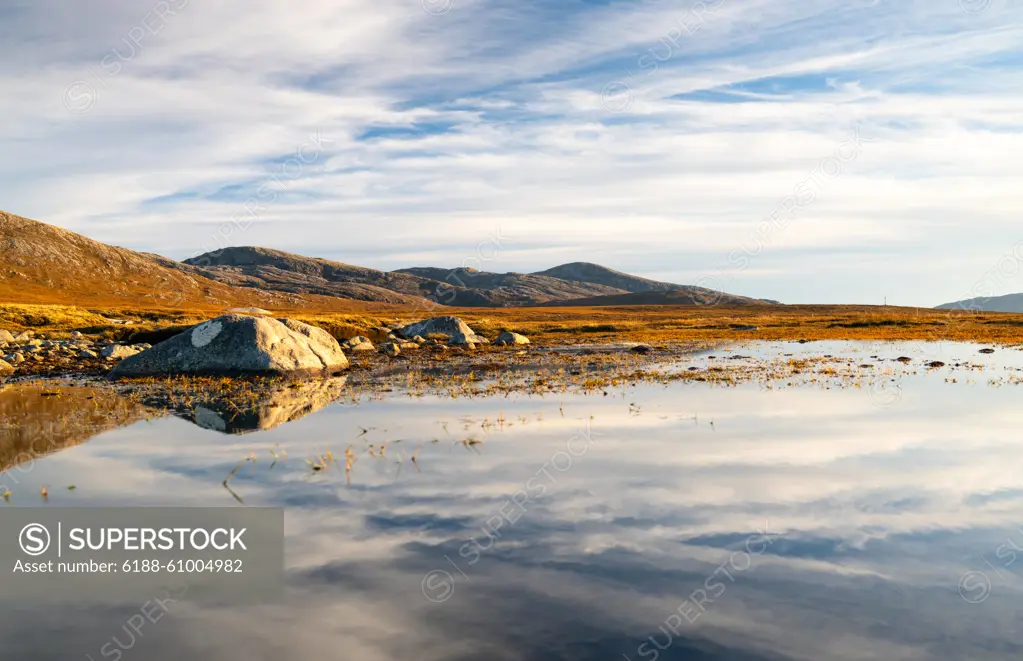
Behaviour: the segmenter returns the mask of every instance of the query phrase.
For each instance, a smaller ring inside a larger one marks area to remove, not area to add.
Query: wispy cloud
[[[731,291],[795,302],[881,302],[930,305],[953,299],[1019,238],[1023,138],[1022,7],[1007,0],[889,1],[706,0],[667,8],[661,2],[442,1],[308,2],[298,6],[267,0],[203,3],[175,0],[145,4],[107,0],[73,16],[54,0],[16,1],[1,8],[0,75],[4,122],[0,127],[0,208],[67,227],[105,241],[184,258],[196,252],[288,155],[317,131],[329,138],[316,168],[306,168],[237,240],[391,269],[416,263],[448,266],[498,224],[513,240],[495,268],[532,270],[579,258],[686,284],[724,265]],[[776,233],[748,269],[728,268],[727,259],[805,176],[859,125],[876,139],[783,230]],[[1023,290],[1023,275],[1003,292]]]

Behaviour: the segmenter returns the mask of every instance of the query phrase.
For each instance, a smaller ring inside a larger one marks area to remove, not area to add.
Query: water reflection
[[[189,400],[146,397],[143,401],[157,408],[166,410],[205,429],[230,434],[243,434],[272,429],[320,410],[343,397],[347,376],[291,382],[271,382],[267,385],[242,397],[204,397],[199,404]]]
[[[955,371],[955,361],[974,361],[976,347],[949,346],[943,369],[906,369],[897,403],[880,407],[862,388],[765,388],[760,384],[724,389],[692,384],[620,388],[603,395],[456,400],[395,395],[355,407],[334,406],[258,434],[227,436],[173,417],[116,429],[38,462],[20,477],[15,504],[43,505],[35,495],[43,484],[77,483],[78,489],[50,497],[60,505],[232,505],[220,481],[244,457],[255,456],[230,482],[249,505],[287,506],[289,591],[286,606],[211,609],[182,604],[140,636],[123,658],[168,659],[582,659],[780,660],[785,659],[1010,659],[1023,652],[1019,618],[1021,587],[1012,544],[1023,549],[1023,498],[1020,390],[986,385],[1021,364],[1019,352],[995,354],[986,370]],[[140,605],[24,613],[6,604],[0,642],[5,658],[102,658],[101,649]],[[305,460],[330,450],[339,457],[350,445],[358,455],[347,486],[343,462],[313,472]],[[828,351],[893,359],[910,349],[837,346]],[[811,351],[797,345],[745,348],[743,353]]]

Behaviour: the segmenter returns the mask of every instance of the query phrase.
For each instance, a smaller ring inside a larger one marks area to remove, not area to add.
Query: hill
[[[447,269],[428,267],[417,267],[398,270],[394,272],[423,277],[461,287],[471,288],[485,292],[491,300],[491,305],[533,305],[550,301],[624,293],[624,290],[608,286],[578,281],[571,281],[545,275],[516,273],[492,273],[470,268]]]
[[[164,257],[107,245],[63,229],[0,211],[0,300],[11,303],[70,302],[78,303],[127,304],[152,307],[209,307],[229,305],[278,306],[285,305],[294,306],[301,301],[278,293],[237,290],[204,277],[196,271]]]
[[[777,305],[777,303],[723,293],[712,290],[693,287],[664,291],[653,291],[584,298],[564,301],[555,301],[542,304],[543,307],[563,307],[652,306],[701,306],[705,307],[722,306],[752,306]]]
[[[48,224],[0,212],[0,301],[11,303],[64,303],[90,305],[208,309],[230,307],[251,307],[275,309],[342,310],[399,306],[514,307],[541,305],[682,305],[713,301],[742,306],[755,301],[703,288],[653,281],[590,263],[570,263],[537,273],[494,273],[465,268],[449,269],[418,267],[389,272],[259,247],[229,247],[179,262],[161,256],[108,245]]]
[[[207,277],[235,287],[249,287],[305,294],[314,294],[359,300],[398,304],[416,304],[429,297],[445,305],[475,306],[492,304],[490,298],[465,288],[445,286],[435,280],[397,272],[387,272],[319,258],[312,258],[277,250],[257,247],[231,247],[185,260],[185,264],[194,268]]]
[[[949,303],[937,306],[936,309],[947,309],[976,311],[1023,313],[1023,293],[991,297],[983,297],[963,300],[953,303]]]
[[[584,262],[575,262],[557,266],[547,270],[534,273],[534,275],[552,277],[562,280],[600,285],[616,289],[623,293],[628,292],[634,293],[652,291],[663,291],[681,289],[701,289],[688,286],[652,280],[617,271],[597,264]]]

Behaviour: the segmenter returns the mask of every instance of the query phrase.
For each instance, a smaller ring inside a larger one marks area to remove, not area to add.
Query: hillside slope
[[[401,304],[421,303],[423,298],[430,297],[442,304],[467,306],[490,305],[490,298],[464,288],[441,286],[437,281],[402,273],[392,273],[319,258],[312,258],[277,250],[257,247],[231,247],[185,260],[185,264],[210,278],[232,286],[276,290],[302,294],[314,294],[368,301]]]
[[[1023,293],[991,297],[984,297],[968,299],[936,306],[936,309],[945,309],[1000,312],[1023,313]]]
[[[585,306],[589,307],[662,305],[667,306],[756,306],[779,305],[775,302],[739,296],[702,288],[690,287],[689,288],[661,291],[652,291],[584,298],[565,301],[555,301],[543,304],[544,307],[566,307]]]
[[[299,304],[300,299],[280,293],[237,290],[204,277],[195,270],[163,257],[107,245],[57,227],[0,211],[0,300],[12,303],[72,302],[79,303],[126,304],[155,307],[209,307],[225,305],[250,305],[262,307]]]
[[[417,267],[397,270],[393,272],[417,276],[448,283],[455,286],[477,289],[487,293],[495,304],[504,305],[531,305],[556,300],[566,300],[591,296],[598,296],[625,293],[625,290],[598,284],[575,281],[569,281],[549,276],[511,272],[507,273],[496,273],[467,268],[446,269],[429,267]]]
[[[688,286],[652,280],[617,271],[597,264],[585,262],[575,262],[557,266],[547,270],[534,273],[533,275],[553,277],[562,280],[600,285],[617,289],[623,292],[632,292],[663,291],[688,288]]]

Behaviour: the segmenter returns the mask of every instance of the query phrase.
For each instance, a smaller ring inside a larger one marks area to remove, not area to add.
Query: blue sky
[[[474,265],[497,271],[533,271],[569,261],[593,261],[640,275],[792,302],[934,305],[971,295],[1023,292],[1023,158],[1023,4],[1015,0],[705,0],[701,2],[598,0],[477,0],[273,1],[99,0],[73,7],[62,0],[8,0],[0,9],[0,209],[70,228],[99,240],[181,259],[226,245],[260,245],[380,268]],[[480,247],[498,233],[502,246],[479,264]]]

